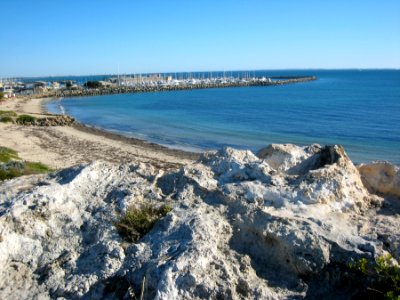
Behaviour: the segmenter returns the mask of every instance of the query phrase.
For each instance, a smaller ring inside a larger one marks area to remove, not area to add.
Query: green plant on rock
[[[156,222],[163,217],[173,209],[169,205],[163,205],[158,207],[154,205],[148,204],[144,204],[138,208],[132,206],[128,208],[125,214],[121,216],[114,224],[119,233],[129,242],[136,242],[151,230]]]
[[[383,295],[385,299],[396,300],[400,300],[400,269],[397,261],[390,255],[378,257],[375,262],[370,262],[364,258],[361,259],[355,263],[349,265],[349,269],[356,272],[362,276],[363,276],[366,283],[366,289]]]

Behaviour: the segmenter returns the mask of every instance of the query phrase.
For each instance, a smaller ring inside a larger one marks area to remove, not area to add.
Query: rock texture
[[[25,177],[4,182],[0,188],[0,299],[53,299],[59,297],[70,299],[106,299],[138,297],[143,293],[145,299],[271,299],[296,298],[347,297],[355,292],[354,287],[341,279],[348,263],[363,257],[371,258],[389,251],[398,259],[400,254],[398,228],[400,224],[398,198],[386,199],[369,193],[363,184],[359,172],[340,146],[324,147],[317,145],[302,147],[291,145],[271,145],[256,155],[249,151],[240,151],[228,148],[212,153],[205,153],[198,162],[175,171],[165,172],[148,164],[118,165],[100,161],[64,170],[50,175]],[[118,234],[112,222],[131,205],[144,203],[167,204],[175,208],[136,244],[127,244]],[[377,188],[370,182],[370,191]]]
[[[385,196],[392,196],[400,198],[400,171],[398,167],[391,164],[387,162],[374,162],[369,164],[363,164],[358,167],[362,180],[365,185],[371,192],[375,193],[379,193]]]
[[[47,126],[45,127],[54,126],[68,126],[72,125],[75,121],[74,118],[71,117],[67,115],[50,115],[47,117],[36,117],[31,121],[26,121],[20,122],[19,123],[18,118],[16,122],[22,125]]]

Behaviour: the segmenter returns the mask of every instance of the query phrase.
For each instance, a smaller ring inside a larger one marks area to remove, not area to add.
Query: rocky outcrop
[[[388,251],[398,258],[400,254],[398,228],[400,221],[393,212],[392,200],[370,194],[362,183],[359,172],[340,146],[324,147],[317,146],[299,147],[292,145],[272,145],[255,155],[251,152],[226,148],[216,152],[203,154],[196,163],[171,172],[164,172],[148,164],[122,165],[100,162],[75,167],[44,176],[32,176],[4,182],[0,188],[0,299],[58,298],[111,299],[144,295],[145,299],[250,299],[321,298],[329,293],[330,297],[352,295],[358,290],[347,278],[341,279],[348,263],[363,257],[372,258]],[[146,235],[136,244],[126,243],[118,234],[112,222],[130,206],[143,203],[168,204],[174,208]]]
[[[385,196],[392,196],[400,198],[400,171],[398,167],[386,162],[379,161],[368,164],[361,164],[358,168],[359,171],[364,184],[372,193],[377,193],[381,194]]]
[[[16,122],[19,124],[23,125],[46,126],[46,127],[53,126],[67,126],[71,125],[75,122],[74,118],[67,115],[48,115],[50,116],[42,117],[33,117],[30,119],[24,120],[26,119],[20,120],[17,118]]]
[[[74,123],[75,119],[67,115],[56,115],[54,116],[38,118],[35,121],[32,125],[41,126],[68,126]]]

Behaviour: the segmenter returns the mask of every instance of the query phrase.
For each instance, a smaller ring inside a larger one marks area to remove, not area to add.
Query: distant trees
[[[83,85],[86,87],[90,89],[100,88],[102,87],[102,83],[98,81],[88,81]]]

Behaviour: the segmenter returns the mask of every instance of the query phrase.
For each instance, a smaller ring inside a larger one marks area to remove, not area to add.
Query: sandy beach
[[[197,158],[198,154],[172,149],[133,138],[129,138],[119,135],[88,127],[82,124],[77,123],[71,126],[56,126],[50,127],[28,126],[6,123],[0,123],[0,145],[11,148],[18,151],[20,157],[25,160],[41,162],[55,169],[63,168],[83,163],[99,160],[114,162],[125,162],[132,163],[149,162],[157,166],[168,168],[172,168],[189,163]],[[22,98],[6,100],[0,104],[0,110],[12,110],[18,113],[36,114],[40,115],[45,113],[42,104],[45,99],[26,99]]]

